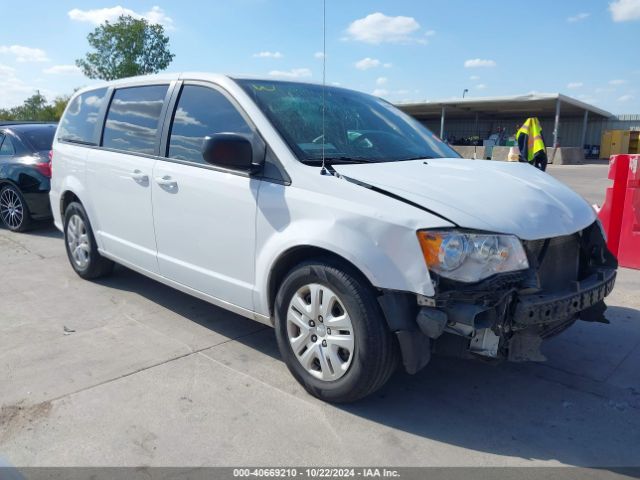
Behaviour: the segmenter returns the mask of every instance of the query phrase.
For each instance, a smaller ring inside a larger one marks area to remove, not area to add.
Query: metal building
[[[434,132],[455,145],[463,138],[474,137],[485,139],[500,129],[504,129],[507,135],[514,135],[517,130],[527,117],[538,117],[541,122],[546,143],[550,146],[557,144],[563,147],[581,147],[587,145],[600,145],[602,130],[640,128],[640,115],[615,116],[606,111],[562,94],[531,94],[519,96],[454,99],[397,105],[400,109],[416,118]]]

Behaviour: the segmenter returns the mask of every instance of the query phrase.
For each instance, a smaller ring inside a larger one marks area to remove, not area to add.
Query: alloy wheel
[[[347,372],[352,361],[354,353],[354,332],[350,316],[343,303],[335,292],[326,286],[314,283],[306,285],[297,290],[290,302],[287,313],[287,334],[291,347],[296,358],[309,374],[321,380],[332,381],[339,379]]]
[[[86,226],[82,218],[78,214],[73,214],[68,221],[66,234],[69,251],[73,261],[78,268],[85,269],[89,262],[90,248]]]
[[[5,224],[12,229],[17,229],[22,225],[24,217],[24,206],[18,194],[12,188],[5,188],[0,194],[0,216]]]

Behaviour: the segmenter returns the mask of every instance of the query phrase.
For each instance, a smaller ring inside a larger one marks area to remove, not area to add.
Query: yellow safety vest
[[[545,146],[542,137],[542,129],[538,118],[528,118],[516,134],[516,142],[521,135],[524,134],[528,135],[527,161],[532,162],[536,154],[540,151],[544,151],[546,147]]]

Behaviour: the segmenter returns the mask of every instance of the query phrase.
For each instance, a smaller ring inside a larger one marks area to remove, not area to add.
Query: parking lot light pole
[[[442,105],[441,116],[440,135],[440,137],[443,141],[444,139],[444,133],[445,117],[446,107]]]

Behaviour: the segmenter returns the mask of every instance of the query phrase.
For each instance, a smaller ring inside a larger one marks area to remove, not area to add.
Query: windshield
[[[324,94],[325,118],[323,136],[323,87],[319,85],[277,81],[240,80],[238,82],[270,120],[301,161],[309,164],[322,160],[323,150],[326,158],[336,161],[389,162],[423,158],[459,157],[459,155],[420,123],[385,101],[369,95],[340,88],[326,87]]]

